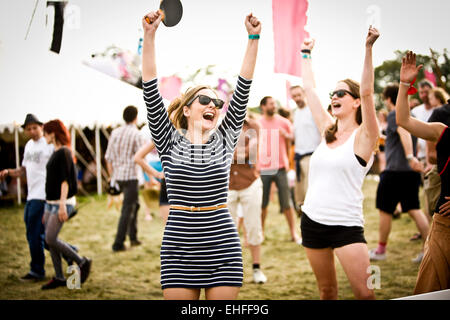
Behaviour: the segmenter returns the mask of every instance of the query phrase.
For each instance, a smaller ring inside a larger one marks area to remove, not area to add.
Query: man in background
[[[143,137],[137,127],[137,119],[138,111],[136,107],[132,106],[127,106],[123,112],[123,118],[126,124],[117,128],[112,131],[105,155],[107,169],[113,184],[117,182],[123,194],[123,200],[120,219],[119,218],[117,233],[112,248],[114,252],[127,250],[124,243],[127,233],[129,237],[131,246],[136,246],[141,244],[137,237],[138,228],[137,227],[137,219],[139,207],[138,190],[138,180],[136,166],[134,159],[135,154],[145,142]]]

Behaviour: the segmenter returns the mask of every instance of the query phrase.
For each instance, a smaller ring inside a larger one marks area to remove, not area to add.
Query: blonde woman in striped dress
[[[161,249],[161,285],[165,299],[175,299],[194,300],[199,299],[201,289],[205,288],[205,299],[236,299],[243,281],[242,251],[237,231],[227,207],[227,198],[229,173],[235,147],[242,129],[256,60],[261,23],[251,14],[246,17],[245,24],[249,37],[248,43],[236,88],[223,121],[217,126],[219,115],[224,102],[217,98],[216,92],[207,86],[198,86],[189,90],[183,95],[172,101],[167,113],[158,89],[155,56],[155,34],[161,20],[161,15],[157,12],[151,12],[143,18],[144,39],[142,73],[143,77],[144,99],[147,105],[149,126],[161,159],[166,180],[170,211],[163,238]],[[205,51],[212,52],[214,48],[204,44]]]

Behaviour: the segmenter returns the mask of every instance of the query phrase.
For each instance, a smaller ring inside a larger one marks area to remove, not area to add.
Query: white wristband
[[[400,84],[405,86],[410,87],[410,83],[408,83],[400,81]]]
[[[413,154],[408,154],[406,157],[407,160],[409,161],[414,158]]]

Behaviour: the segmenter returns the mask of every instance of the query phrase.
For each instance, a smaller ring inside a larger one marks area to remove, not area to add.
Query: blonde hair
[[[214,91],[210,86],[204,85],[200,85],[195,87],[187,89],[185,93],[180,95],[180,96],[171,101],[167,111],[172,122],[177,129],[183,129],[188,130],[188,122],[186,116],[185,118],[183,107],[200,91],[204,89],[208,89]]]
[[[449,99],[449,95],[447,93],[444,89],[439,87],[434,87],[436,88],[432,88],[431,91],[436,99],[440,101],[441,105],[446,104],[448,99]]]

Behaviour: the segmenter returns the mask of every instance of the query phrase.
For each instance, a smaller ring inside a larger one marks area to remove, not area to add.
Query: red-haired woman
[[[68,220],[68,217],[74,210],[76,203],[75,195],[77,191],[77,185],[75,168],[73,155],[70,146],[70,135],[67,129],[60,120],[52,120],[44,124],[44,136],[48,144],[54,144],[54,151],[48,162],[46,168],[47,172],[45,189],[46,191],[46,202],[44,215],[45,233],[45,239],[50,249],[51,256],[55,272],[55,277],[46,284],[42,286],[43,290],[56,288],[62,286],[66,286],[66,280],[62,269],[61,260],[62,255],[66,256],[77,263],[80,268],[80,277],[81,283],[85,282],[89,274],[91,265],[91,260],[85,257],[80,257],[74,249],[62,240],[58,239],[58,235],[62,227],[64,222]]]

